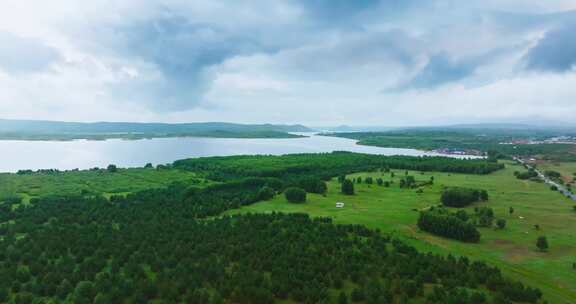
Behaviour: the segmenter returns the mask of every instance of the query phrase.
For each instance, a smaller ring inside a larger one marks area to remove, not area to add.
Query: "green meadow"
[[[570,183],[574,181],[576,177],[576,163],[572,162],[555,162],[547,161],[549,162],[544,162],[537,164],[538,168],[545,170],[550,170],[559,172],[562,176],[562,177],[565,182]]]
[[[198,178],[194,172],[172,169],[133,168],[129,169],[120,169],[116,172],[109,172],[105,170],[97,170],[69,171],[61,173],[38,173],[21,175],[9,173],[0,174],[0,197],[15,195],[23,197],[25,202],[31,198],[46,195],[78,195],[84,192],[100,194],[106,196],[123,194],[146,189],[162,187],[174,182],[185,182],[189,184],[203,184],[207,183],[204,179]]]
[[[305,212],[315,216],[329,216],[339,223],[363,224],[394,236],[410,243],[419,249],[443,254],[464,255],[476,260],[483,260],[499,267],[509,276],[541,288],[550,303],[576,303],[576,270],[572,267],[576,260],[576,213],[572,207],[576,204],[541,183],[517,180],[512,173],[523,168],[508,162],[506,169],[487,175],[475,175],[429,172],[407,172],[418,180],[429,180],[431,175],[435,177],[435,185],[423,187],[423,192],[419,193],[413,189],[400,189],[398,182],[405,171],[396,169],[394,179],[387,173],[357,173],[348,177],[380,177],[394,183],[388,188],[379,185],[355,184],[356,193],[353,197],[340,194],[340,186],[336,179],[329,182],[327,196],[309,194],[305,204],[289,204],[281,194],[271,200],[229,211],[228,214],[255,212]],[[505,219],[508,225],[502,230],[491,228],[479,228],[482,235],[480,243],[476,244],[463,243],[435,236],[418,230],[416,223],[420,210],[439,203],[440,194],[443,186],[461,186],[484,189],[490,193],[489,202],[479,203],[466,208],[469,213],[473,212],[474,207],[483,205],[493,208],[497,219]],[[542,235],[547,237],[550,247],[547,252],[539,252],[536,247],[536,238]],[[344,202],[344,208],[336,208],[336,202]],[[515,211],[510,214],[510,206]]]

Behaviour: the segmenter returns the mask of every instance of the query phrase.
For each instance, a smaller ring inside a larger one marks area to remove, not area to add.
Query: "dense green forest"
[[[576,160],[576,145],[568,144],[500,144],[516,141],[543,140],[555,136],[562,135],[566,133],[541,130],[528,131],[524,130],[501,130],[479,129],[439,129],[427,128],[425,129],[413,129],[382,132],[366,132],[330,133],[325,135],[359,140],[359,144],[372,146],[402,148],[411,148],[425,150],[447,149],[462,150],[474,150],[486,153],[492,151],[497,155],[508,156],[514,155],[523,156],[531,156],[560,161],[571,161]]]
[[[345,152],[334,152],[332,153],[310,154],[293,154],[281,156],[243,156],[199,158],[176,161],[173,165],[175,168],[197,172],[204,172],[206,178],[219,181],[224,181],[238,179],[244,177],[273,177],[280,178],[288,182],[305,178],[315,177],[324,180],[341,175],[356,172],[395,169],[401,169],[423,171],[434,171],[479,174],[487,174],[503,168],[502,164],[488,162],[482,159],[474,160],[464,160],[442,157],[385,156]]]
[[[405,303],[410,299],[425,303],[499,303],[522,302],[537,303],[542,296],[540,291],[507,278],[497,268],[467,259],[421,253],[397,239],[360,225],[335,225],[329,217],[312,218],[303,214],[255,214],[221,216],[222,212],[269,199],[290,188],[287,199],[299,203],[305,202],[306,191],[323,194],[326,190],[325,179],[362,171],[388,172],[391,168],[486,174],[501,169],[502,165],[482,160],[463,160],[434,157],[391,157],[338,152],[323,154],[305,154],[281,156],[254,156],[218,157],[182,160],[164,168],[138,169],[150,173],[167,171],[190,172],[193,179],[178,179],[166,186],[151,188],[105,197],[96,192],[82,191],[74,195],[45,195],[31,198],[25,206],[17,196],[4,200],[0,205],[0,302],[29,303],[272,303],[282,300],[301,303]],[[39,175],[62,176],[78,172],[38,171],[13,176],[27,179]],[[111,166],[106,170],[91,171],[111,178],[124,170]],[[370,184],[376,182],[371,177],[360,182]]]
[[[506,279],[497,268],[463,258],[445,257],[419,253],[411,247],[358,225],[334,225],[329,218],[314,219],[302,214],[245,215],[206,220],[195,220],[195,207],[200,201],[180,202],[164,199],[141,200],[137,196],[127,200],[109,201],[100,197],[48,197],[35,201],[33,207],[16,209],[11,216],[13,224],[3,230],[0,245],[0,297],[3,302],[13,298],[15,303],[63,302],[70,303],[147,303],[154,300],[160,303],[271,303],[280,299],[290,299],[300,303],[339,302],[391,303],[416,298],[433,303],[507,303],[511,300],[535,303],[541,296],[540,291]]]

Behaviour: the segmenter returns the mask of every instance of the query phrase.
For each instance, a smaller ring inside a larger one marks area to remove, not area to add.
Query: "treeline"
[[[175,161],[172,167],[198,172],[204,172],[206,178],[218,181],[225,181],[239,179],[246,177],[274,177],[282,179],[287,182],[298,183],[300,179],[313,177],[322,180],[327,180],[336,176],[359,172],[395,169],[449,172],[475,174],[487,174],[502,169],[503,165],[480,159],[472,160],[466,160],[442,157],[385,156],[345,152],[335,152],[331,153],[309,154],[295,154],[279,156],[243,156],[199,158]]]
[[[465,242],[470,242],[477,243],[480,239],[481,235],[476,227],[493,227],[495,218],[494,209],[487,207],[478,207],[474,208],[474,212],[470,214],[465,210],[459,210],[455,212],[451,212],[441,206],[437,207],[434,206],[429,209],[421,212],[417,224],[420,229],[443,237],[459,240]],[[499,219],[497,222],[497,227],[502,230],[506,224],[505,220]]]
[[[489,198],[488,194],[486,190],[476,189],[461,187],[448,187],[443,189],[441,196],[441,201],[445,206],[452,207],[458,207],[458,208],[467,206],[475,202],[480,202],[487,201]]]
[[[285,188],[283,181],[275,178],[246,178],[241,180],[212,185],[204,188],[199,188],[195,186],[189,186],[184,183],[174,183],[165,188],[149,189],[132,193],[125,196],[112,196],[110,199],[111,202],[123,205],[156,204],[169,204],[173,208],[177,208],[188,217],[195,218],[200,218],[217,215],[229,209],[234,209],[260,201],[269,199]],[[33,201],[33,204],[42,203]]]
[[[455,214],[441,208],[436,208],[434,209],[420,212],[420,215],[417,224],[419,229],[441,236],[465,242],[477,243],[480,239],[480,233],[473,224]]]
[[[391,303],[413,299],[434,303],[505,303],[512,301],[536,303],[541,296],[540,291],[503,277],[499,270],[482,262],[472,262],[467,259],[420,253],[413,248],[359,225],[334,225],[329,217],[313,219],[303,214],[253,214],[238,216],[227,216],[212,220],[199,220],[170,199],[122,201],[116,200],[112,202],[100,197],[50,197],[39,199],[32,207],[16,209],[14,216],[15,221],[3,235],[0,244],[0,302],[31,303],[90,303],[101,304],[130,303],[272,303],[281,300],[303,303],[334,303],[338,302]],[[264,180],[247,182],[262,186]],[[208,195],[216,190],[212,188],[203,194]]]

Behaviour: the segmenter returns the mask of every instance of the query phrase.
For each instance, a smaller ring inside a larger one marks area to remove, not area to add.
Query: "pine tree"
[[[536,245],[540,251],[546,251],[549,247],[547,239],[545,236],[539,236],[537,240]]]
[[[338,303],[339,304],[348,304],[348,298],[346,294],[342,291],[339,296]]]
[[[342,183],[341,192],[346,195],[354,195],[355,191],[354,190],[354,184],[351,180],[347,179]]]

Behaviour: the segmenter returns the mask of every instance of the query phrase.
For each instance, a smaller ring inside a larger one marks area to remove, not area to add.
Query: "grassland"
[[[562,176],[563,182],[570,183],[576,180],[576,162],[552,162],[548,161],[546,162],[539,162],[537,165],[539,169],[546,170],[551,170],[559,172]]]
[[[278,211],[287,212],[305,212],[315,216],[331,216],[339,223],[352,223],[363,224],[391,234],[408,242],[422,250],[445,254],[463,255],[479,260],[483,260],[498,266],[508,275],[542,289],[549,303],[576,303],[576,271],[572,267],[572,263],[576,262],[576,239],[573,233],[576,229],[576,213],[571,209],[574,203],[540,183],[517,180],[512,173],[521,168],[508,162],[506,169],[487,175],[471,175],[461,174],[408,172],[419,180],[428,180],[432,174],[436,181],[434,186],[425,187],[423,193],[418,193],[414,190],[399,189],[397,180],[405,171],[396,171],[396,178],[392,179],[389,174],[373,173],[354,174],[353,176],[371,177],[382,177],[386,180],[397,181],[389,188],[375,185],[357,184],[355,196],[344,196],[339,193],[339,185],[335,179],[329,183],[329,190],[326,196],[309,194],[307,204],[289,204],[281,195],[271,200],[227,212],[229,213],[266,212]],[[445,186],[465,186],[489,190],[490,198],[488,203],[480,203],[467,208],[471,213],[474,206],[485,205],[494,208],[497,218],[504,218],[507,222],[506,229],[481,228],[482,238],[479,244],[468,244],[450,240],[419,231],[415,225],[419,210],[439,203],[441,188]],[[548,252],[539,252],[535,246],[536,237],[546,235],[551,246]],[[340,209],[335,207],[335,202],[345,202],[345,207]],[[508,207],[513,207],[515,212],[510,216]],[[534,225],[540,225],[540,230],[535,230]]]
[[[88,170],[80,171],[71,171],[59,173],[38,173],[22,175],[7,173],[0,174],[0,197],[12,195],[18,195],[24,198],[25,203],[32,197],[55,194],[66,195],[77,195],[84,192],[101,194],[107,196],[132,192],[145,189],[162,187],[174,182],[183,182],[202,185],[207,183],[204,179],[198,178],[193,172],[173,169],[162,170],[139,168],[121,169],[114,173],[103,170],[92,171]]]

